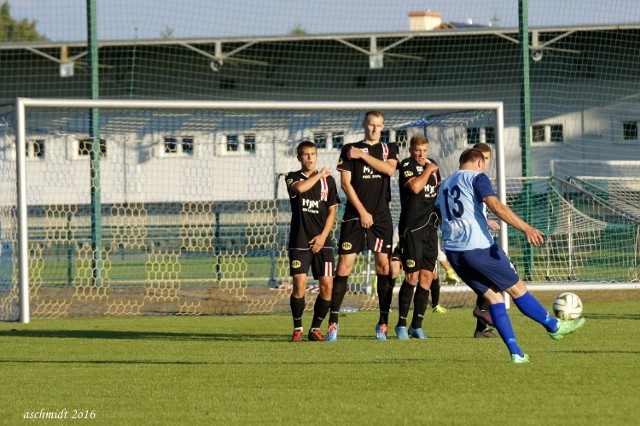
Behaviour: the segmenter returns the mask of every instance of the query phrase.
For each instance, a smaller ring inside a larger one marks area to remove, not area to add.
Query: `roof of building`
[[[517,37],[519,33],[518,27],[493,27],[461,22],[442,23],[436,30],[420,31],[365,33],[320,34],[271,36],[218,37],[204,38],[170,39],[101,40],[97,43],[102,47],[114,46],[155,45],[162,45],[166,46],[187,44],[191,45],[221,43],[254,43],[301,42],[319,40],[358,40],[374,38],[397,39],[404,39],[438,37],[465,37],[483,35],[494,35],[509,38]],[[640,24],[630,24],[590,25],[535,27],[529,27],[529,31],[540,34],[545,33],[565,33],[634,30],[640,29]],[[86,40],[77,40],[75,41],[45,41],[23,42],[8,42],[0,43],[0,50],[12,50],[58,48],[63,46],[72,47],[79,47],[88,45]]]

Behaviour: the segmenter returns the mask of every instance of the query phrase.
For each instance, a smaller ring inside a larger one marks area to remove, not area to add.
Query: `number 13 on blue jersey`
[[[456,220],[461,218],[464,213],[464,207],[462,202],[460,199],[461,192],[458,185],[454,185],[451,189],[444,189],[443,193],[444,197],[444,201],[447,218],[448,221]]]

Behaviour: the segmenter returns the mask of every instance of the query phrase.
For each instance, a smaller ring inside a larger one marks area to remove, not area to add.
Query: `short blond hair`
[[[421,135],[415,135],[411,137],[409,146],[412,147],[422,145],[428,145],[429,141],[425,136]]]
[[[370,116],[376,117],[380,117],[383,119],[384,119],[384,115],[381,111],[375,110],[370,110],[365,113],[364,118],[365,122]]]

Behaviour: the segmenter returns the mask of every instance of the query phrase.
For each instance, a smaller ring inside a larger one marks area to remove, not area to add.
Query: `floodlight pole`
[[[521,168],[523,178],[527,178],[531,176],[532,172],[531,149],[531,137],[530,130],[531,126],[530,95],[529,41],[528,16],[528,0],[519,0],[519,25],[521,53],[521,69],[520,114],[521,118],[520,129],[520,135],[522,162]],[[531,182],[525,180],[523,184],[521,197],[524,205],[524,220],[530,224],[532,219],[532,210],[531,201],[532,193]],[[529,281],[532,279],[531,271],[533,264],[533,252],[530,244],[524,244],[523,264],[524,262],[523,272],[524,280]]]
[[[93,254],[92,261],[92,278],[94,286],[102,286],[103,274],[103,268],[102,253],[103,249],[102,232],[101,170],[101,164],[100,117],[100,108],[91,108],[89,112],[89,137],[91,141],[90,160],[91,211],[91,246]],[[96,0],[87,0],[87,22],[88,30],[87,35],[90,52],[88,63],[90,74],[90,87],[91,99],[95,100],[99,99],[99,74],[97,27],[97,11]]]

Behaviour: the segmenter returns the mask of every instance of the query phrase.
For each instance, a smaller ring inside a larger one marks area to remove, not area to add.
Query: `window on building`
[[[239,140],[238,135],[227,135],[226,139],[226,146],[227,152],[237,152],[239,148]]]
[[[194,138],[190,136],[181,137],[171,136],[165,136],[164,139],[164,154],[183,154],[192,155],[194,148]]]
[[[194,138],[190,136],[188,136],[182,138],[182,152],[189,155],[192,155],[194,150]]]
[[[470,127],[472,128],[467,128],[467,143],[471,145],[474,145],[481,142],[481,137],[480,128],[478,127]]]
[[[314,142],[318,149],[326,149],[327,147],[327,134],[325,133],[314,133]]]
[[[45,155],[45,139],[34,139],[32,140],[27,140],[25,153],[28,158],[37,158],[44,159]]]
[[[178,151],[178,147],[177,138],[173,137],[165,137],[164,140],[164,152],[167,153],[177,153]]]
[[[247,152],[251,153],[255,153],[256,147],[256,138],[255,134],[246,134],[248,135],[244,135],[244,151]]]
[[[245,134],[241,135],[237,134],[230,134],[226,136],[226,153],[234,153],[255,154],[256,150],[256,134]]]
[[[488,144],[495,144],[496,142],[496,130],[494,126],[488,126],[484,128],[485,134],[485,140],[484,142]]]
[[[560,143],[564,142],[564,130],[562,124],[547,124],[545,125],[535,125],[531,126],[531,139],[532,143]]]
[[[543,125],[535,125],[531,127],[531,141],[534,143],[538,143],[545,142],[545,126]]]
[[[480,143],[495,144],[496,140],[496,132],[494,126],[489,126],[485,127],[473,127],[467,128],[467,144],[474,145]]]
[[[550,132],[550,142],[562,143],[564,141],[563,132],[563,125],[561,124],[554,124],[549,126]]]
[[[396,130],[396,142],[400,148],[405,148],[408,146],[409,140],[408,135],[408,131],[404,129],[400,130]]]
[[[79,140],[78,147],[78,156],[82,156],[89,157],[91,152],[93,143],[93,139],[89,138]],[[105,140],[101,138],[100,141],[100,151],[102,156],[107,156],[107,145]]]
[[[638,122],[632,121],[634,122],[624,122],[623,125],[623,140],[636,141],[638,140]]]
[[[380,142],[385,143],[390,143],[391,138],[390,135],[390,131],[388,130],[383,130],[381,133]]]
[[[344,145],[344,133],[342,132],[334,132],[332,136],[332,145],[334,149],[341,149]]]

